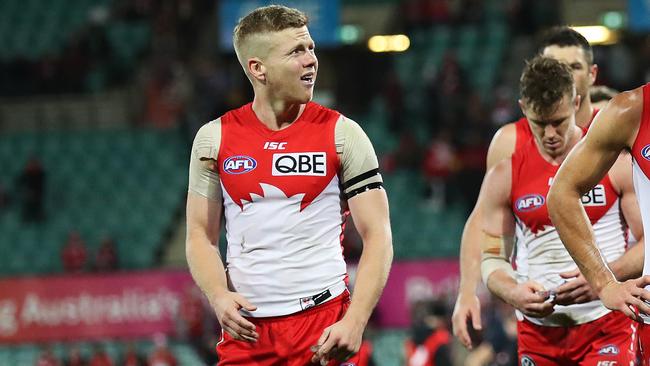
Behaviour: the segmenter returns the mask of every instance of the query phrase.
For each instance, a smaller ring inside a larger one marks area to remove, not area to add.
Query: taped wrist
[[[515,275],[507,256],[505,248],[506,248],[503,236],[494,236],[487,233],[483,232],[483,239],[481,242],[481,274],[483,282],[487,285],[488,277],[494,272],[498,270],[503,270],[514,279]]]

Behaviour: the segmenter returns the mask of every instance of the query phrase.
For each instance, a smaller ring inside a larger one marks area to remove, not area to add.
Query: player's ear
[[[256,57],[247,59],[247,69],[252,78],[262,83],[266,83],[266,68],[262,60]]]
[[[574,98],[574,107],[576,112],[578,111],[581,103],[581,96],[576,94],[576,96]]]
[[[598,65],[596,64],[594,64],[590,66],[589,69],[590,86],[594,85],[596,78],[597,80],[598,69]]]
[[[526,106],[522,99],[518,99],[518,104],[523,114],[526,115]]]

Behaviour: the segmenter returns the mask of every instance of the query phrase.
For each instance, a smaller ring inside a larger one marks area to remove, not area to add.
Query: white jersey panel
[[[517,245],[526,247],[523,251],[528,253],[527,268],[527,273],[518,273],[518,279],[520,283],[530,279],[535,281],[544,286],[546,290],[555,290],[566,281],[561,277],[560,273],[574,270],[577,266],[561,241],[555,228],[547,226],[535,234],[521,222],[518,222],[520,236]],[[593,226],[598,246],[607,262],[612,261],[622,256],[626,249],[626,245],[618,198],[608,211]],[[570,326],[595,320],[610,312],[598,299],[588,303],[565,306],[556,305],[552,314],[544,318],[525,317],[532,323],[545,326]]]
[[[231,288],[246,298],[258,308],[253,312],[242,312],[245,316],[262,317],[288,315],[305,309],[300,299],[314,296],[330,289],[329,301],[345,290],[346,265],[343,259],[340,238],[343,219],[338,176],[334,176],[331,182],[311,204],[300,210],[303,193],[288,198],[281,190],[270,184],[260,183],[264,196],[251,194],[252,202],[243,201],[243,209],[234,202],[223,186],[228,248],[227,255],[227,272]]]

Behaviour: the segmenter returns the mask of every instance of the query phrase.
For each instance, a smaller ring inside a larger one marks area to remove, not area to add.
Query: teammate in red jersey
[[[650,293],[647,288],[650,284],[650,254],[646,248],[644,262],[636,264],[635,269],[643,271],[643,277],[621,283],[612,273],[602,258],[589,221],[584,218],[583,208],[577,204],[577,198],[595,184],[615,164],[620,153],[626,151],[631,152],[633,164],[632,173],[645,234],[650,227],[650,83],[636,89],[622,93],[613,98],[596,119],[586,138],[582,140],[567,159],[560,170],[549,194],[549,212],[567,249],[604,304],[610,309],[620,311],[631,318],[642,321],[639,330],[639,338],[644,365],[650,365],[650,307],[647,302],[650,301]]]
[[[209,300],[225,333],[217,346],[221,365],[305,365],[311,362],[336,365],[345,360],[352,365],[356,362],[353,356],[359,349],[364,328],[385,284],[392,259],[392,249],[387,200],[372,145],[359,126],[339,113],[311,102],[318,66],[305,15],[298,10],[280,6],[269,6],[256,9],[241,19],[234,31],[234,45],[237,56],[255,91],[254,101],[204,125],[197,134],[192,151],[187,209],[187,257],[192,275]],[[346,287],[347,277],[341,242],[348,207],[363,241],[363,250],[357,273],[354,295],[351,301]],[[225,218],[227,253],[225,271],[217,250],[222,212]]]
[[[576,295],[578,304],[558,304],[555,294],[565,281],[562,275],[576,267],[550,220],[545,203],[548,190],[561,163],[586,131],[575,125],[575,114],[580,104],[569,67],[551,58],[537,57],[526,65],[520,81],[520,105],[530,124],[534,138],[515,152],[511,158],[501,162],[488,172],[479,200],[482,210],[482,276],[490,291],[515,307],[523,314],[518,324],[518,349],[520,362],[543,366],[560,364],[593,365],[607,362],[627,365],[636,359],[636,325],[621,314],[609,311],[599,300],[590,301],[594,296],[589,293]],[[606,260],[619,263],[621,268],[632,266],[639,256],[632,251],[626,251],[626,223],[638,239],[642,237],[639,209],[636,204],[628,156],[622,156],[606,177],[581,198],[588,217],[594,224],[599,246]],[[508,259],[509,242],[517,226],[517,249],[524,248],[526,266],[513,272]],[[620,277],[632,277],[637,273],[623,273]],[[580,296],[585,296],[585,302],[580,301]]]
[[[598,68],[593,61],[593,52],[587,40],[579,33],[568,27],[555,27],[546,32],[540,44],[540,54],[559,60],[570,66],[575,84],[577,94],[580,96],[580,105],[575,117],[577,126],[588,127],[597,111],[592,106],[589,93],[589,89],[596,79]],[[460,257],[461,278],[458,295],[452,318],[454,334],[466,347],[471,347],[472,341],[468,326],[479,330],[481,327],[480,304],[476,294],[477,285],[480,281],[480,240],[481,236],[480,221],[480,208],[475,206],[465,225],[461,242]],[[487,171],[501,161],[508,158],[533,138],[527,119],[523,117],[517,121],[502,126],[494,136],[489,148],[487,159]],[[564,274],[569,278],[574,278],[559,290],[559,300],[567,303],[576,299],[570,295],[577,291],[583,292],[589,290],[585,279],[574,270]],[[518,261],[519,265],[526,266],[522,261]]]

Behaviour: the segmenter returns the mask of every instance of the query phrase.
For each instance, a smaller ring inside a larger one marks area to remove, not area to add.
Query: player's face
[[[318,62],[315,53],[315,45],[306,26],[299,28],[291,28],[272,33],[269,39],[270,45],[268,54],[263,61],[266,68],[266,79],[270,93],[274,99],[290,103],[306,103],[312,99],[314,86],[317,74]]]
[[[529,106],[521,101],[522,110],[529,122],[532,131],[538,145],[545,153],[554,158],[562,155],[567,151],[569,143],[573,134],[575,123],[575,114],[579,105],[579,97],[574,97],[567,94],[557,105],[554,111],[546,115],[539,115]]]
[[[584,98],[588,97],[589,89],[595,81],[597,68],[595,65],[589,65],[586,58],[584,51],[581,47],[575,46],[569,46],[563,47],[552,45],[551,46],[545,47],[542,53],[545,56],[553,58],[570,66],[572,72],[577,94],[584,100]]]

